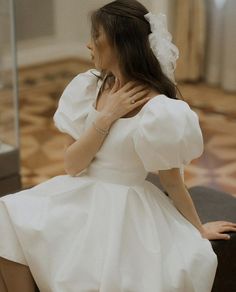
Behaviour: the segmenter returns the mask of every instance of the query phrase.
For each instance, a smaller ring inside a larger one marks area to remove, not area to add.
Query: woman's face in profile
[[[94,30],[91,36],[91,41],[87,44],[87,48],[90,50],[91,56],[92,59],[96,68],[97,69],[110,71],[111,69],[117,61],[115,51],[110,44],[106,34],[102,26],[100,25],[99,27]]]

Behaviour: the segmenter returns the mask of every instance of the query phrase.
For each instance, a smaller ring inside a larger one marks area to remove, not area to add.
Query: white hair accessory
[[[177,47],[172,43],[172,35],[168,31],[167,26],[166,15],[160,13],[157,15],[155,15],[150,12],[148,14],[144,15],[145,19],[150,23],[151,31],[149,38],[150,46],[154,54],[158,60],[161,66],[163,73],[171,80],[175,83],[174,73],[176,66],[176,61],[179,56],[179,51]]]

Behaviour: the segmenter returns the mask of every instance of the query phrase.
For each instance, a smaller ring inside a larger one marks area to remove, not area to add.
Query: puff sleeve
[[[68,84],[63,93],[59,101],[58,107],[53,117],[55,125],[60,131],[71,135],[74,139],[78,139],[82,132],[85,124],[85,121],[89,112],[89,107],[95,99],[97,91],[98,83],[98,79],[95,75],[99,75],[99,72],[95,70],[88,70],[87,72],[79,74]]]
[[[163,94],[152,99],[144,106],[142,115],[136,128],[133,135],[133,140],[135,149],[143,164],[145,169],[149,172],[174,168],[181,168],[192,160],[200,156],[203,151],[203,140],[198,118],[197,114],[191,110],[188,104],[181,100],[170,99]]]

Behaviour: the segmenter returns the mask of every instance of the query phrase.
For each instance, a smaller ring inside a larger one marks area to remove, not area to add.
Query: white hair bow
[[[172,43],[172,35],[168,31],[167,26],[166,15],[160,13],[157,15],[155,15],[150,12],[148,14],[144,15],[145,19],[150,23],[151,31],[149,38],[150,46],[154,54],[158,60],[161,66],[163,73],[171,80],[175,83],[174,73],[176,66],[176,61],[179,56],[179,51],[177,47]]]

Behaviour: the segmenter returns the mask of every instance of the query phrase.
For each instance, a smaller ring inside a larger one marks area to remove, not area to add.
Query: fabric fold
[[[100,73],[93,69],[91,69],[84,73],[79,74],[68,84],[63,93],[59,101],[58,107],[53,117],[55,125],[60,131],[71,135],[74,139],[78,139],[82,133],[84,129],[85,122],[89,112],[90,107],[95,99],[98,85],[98,77]]]
[[[192,111],[186,102],[179,100],[170,99],[164,95],[159,95],[150,100],[143,111],[136,129],[133,136],[134,146],[137,153],[142,161],[145,168],[149,172],[174,168],[180,168],[201,155],[203,151],[203,140],[198,118],[195,112]]]

